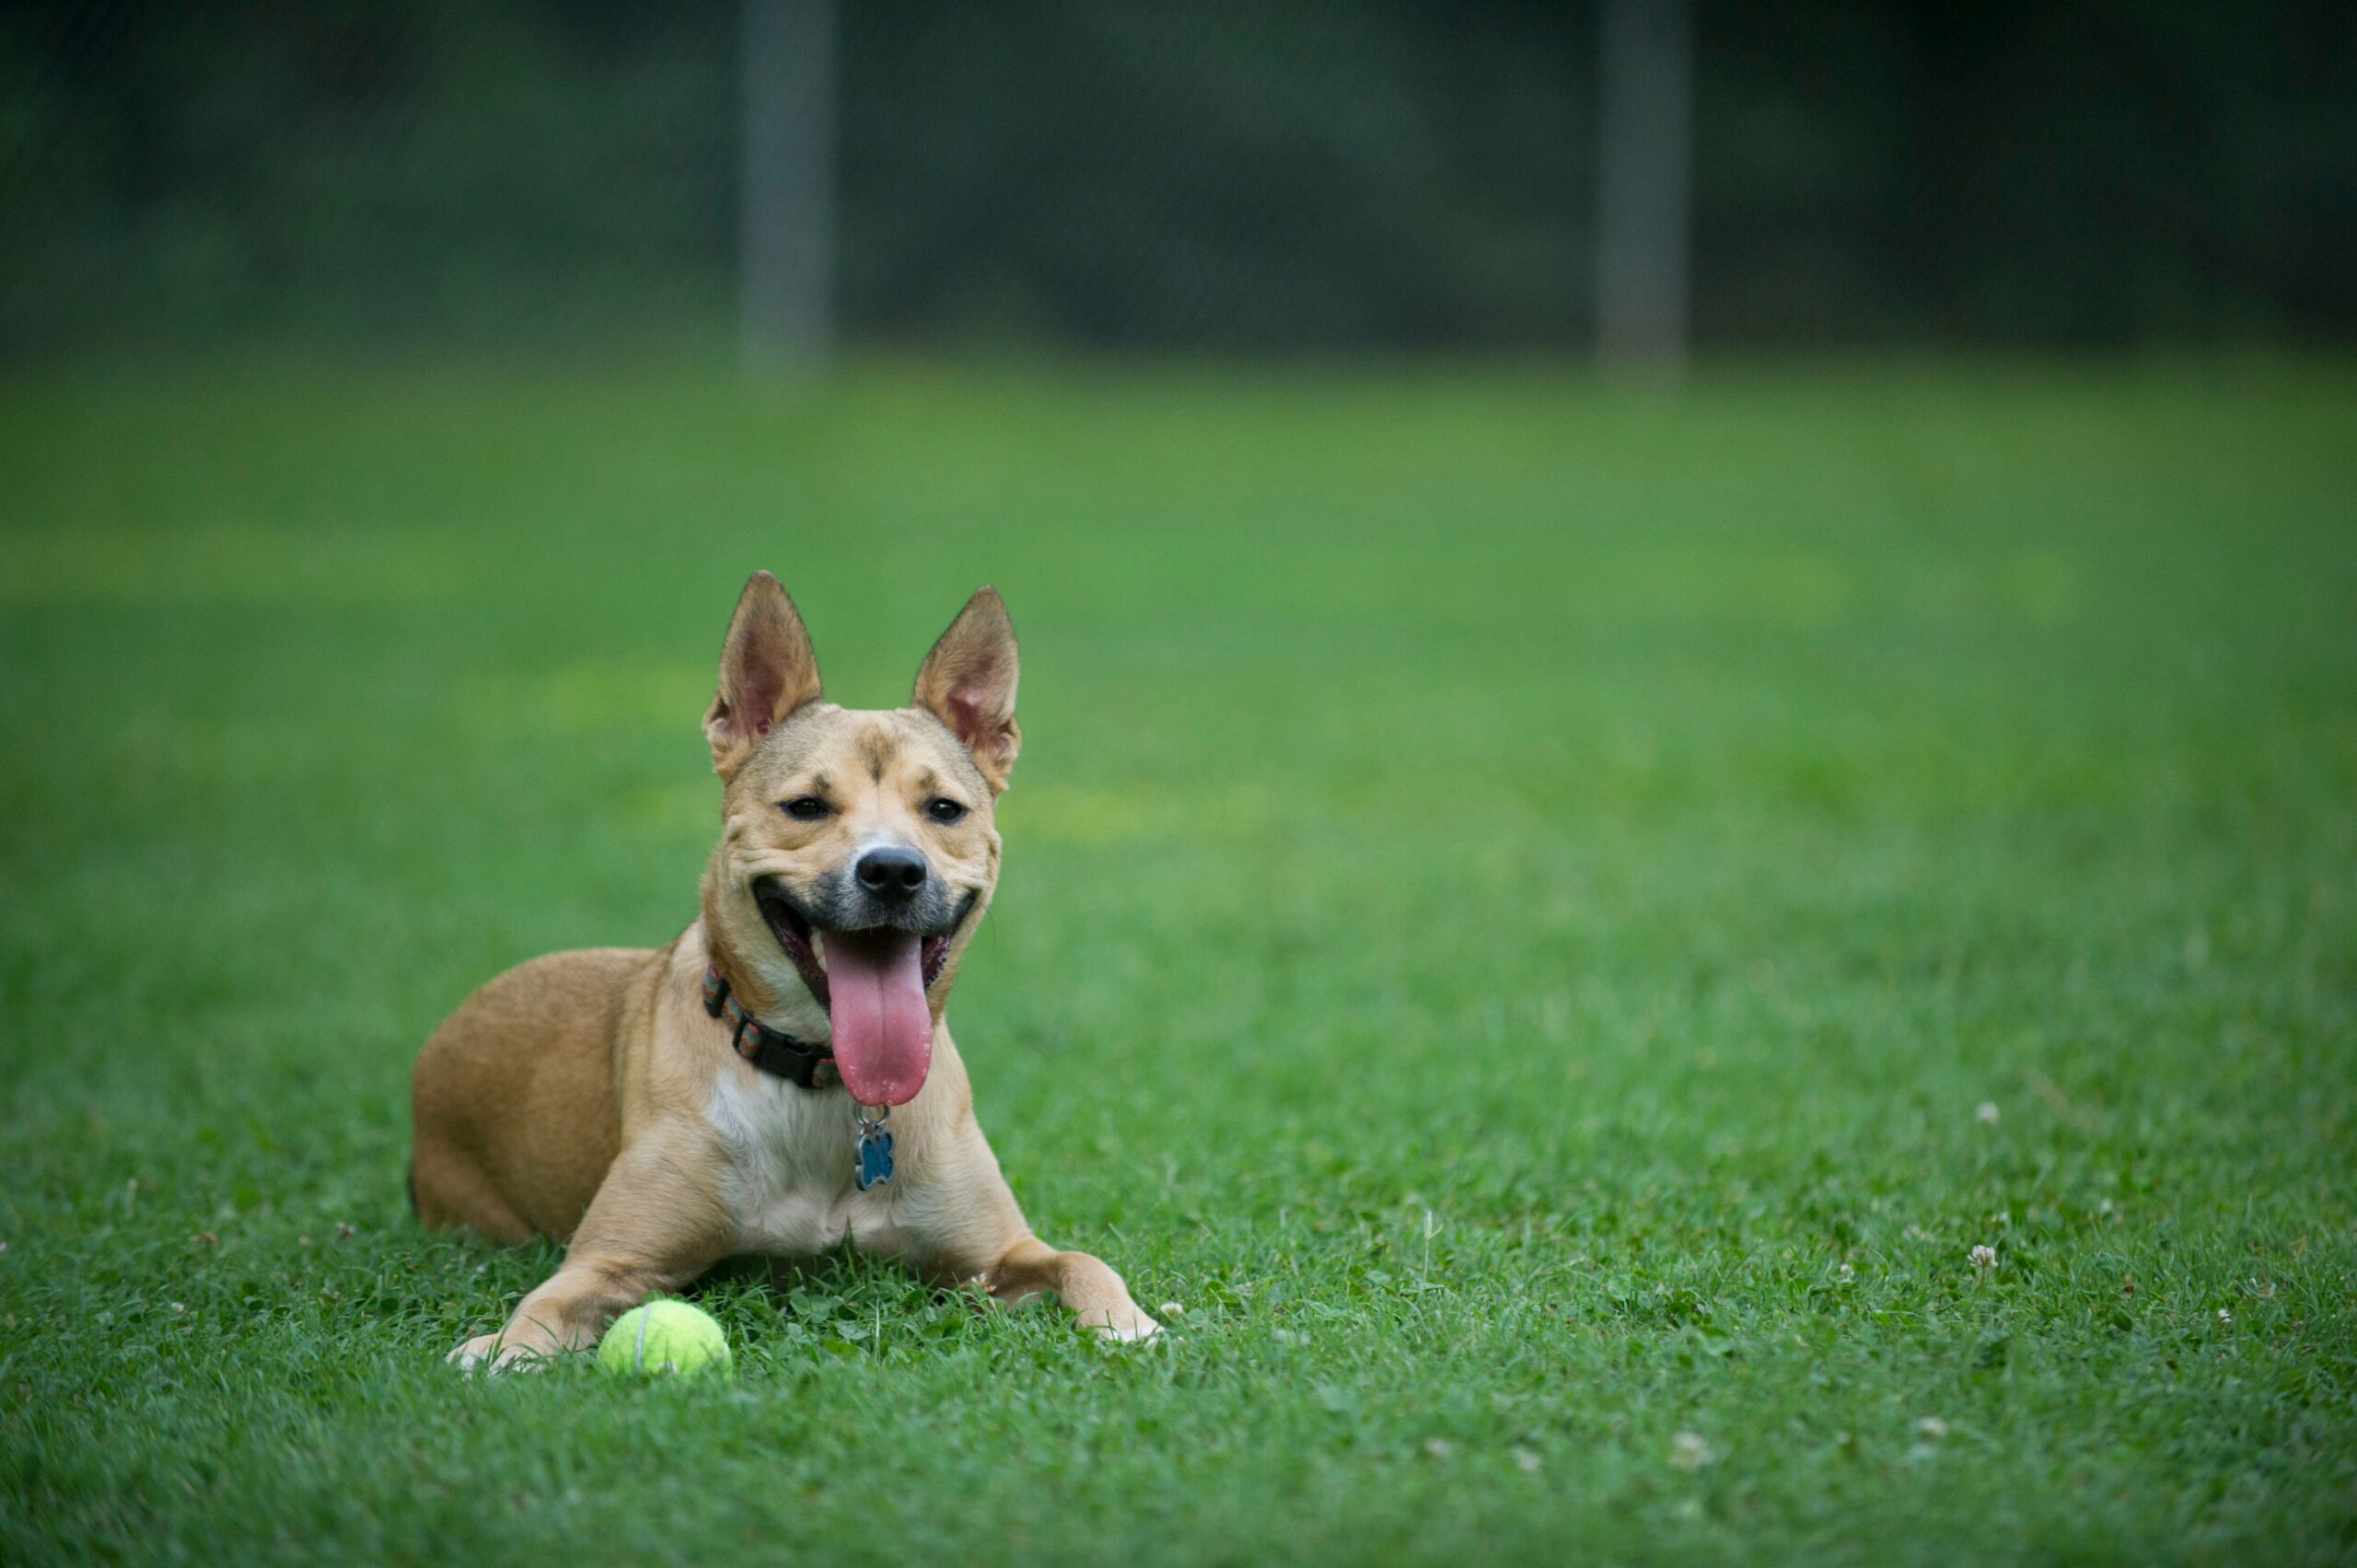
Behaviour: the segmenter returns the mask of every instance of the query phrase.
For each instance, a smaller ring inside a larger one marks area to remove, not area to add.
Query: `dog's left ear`
[[[994,793],[1005,789],[1021,741],[1015,711],[1018,670],[1016,642],[1008,613],[994,587],[985,587],[977,591],[928,654],[916,677],[914,701],[945,722],[966,746]]]

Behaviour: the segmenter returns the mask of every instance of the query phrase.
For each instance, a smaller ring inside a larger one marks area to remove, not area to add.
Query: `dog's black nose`
[[[882,846],[868,851],[856,862],[856,876],[863,888],[887,897],[905,897],[923,887],[929,873],[924,856],[913,848],[902,846]]]

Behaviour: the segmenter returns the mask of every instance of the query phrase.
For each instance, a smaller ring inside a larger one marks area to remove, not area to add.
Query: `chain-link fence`
[[[1580,350],[1593,340],[1598,263],[1600,3],[1290,0],[1283,4],[823,2],[830,28],[819,144],[832,190],[818,285],[830,331],[854,343],[1034,343],[1222,350],[1346,347]],[[706,0],[651,7],[610,0],[179,5],[161,0],[50,0],[0,14],[0,351],[14,358],[287,339],[408,345],[726,341],[740,324],[745,190],[762,186],[747,6]],[[2351,336],[2357,314],[2357,9],[2303,0],[2243,7],[1893,6],[1808,0],[1771,7],[1701,0],[1690,18],[1690,243],[1695,331],[1705,343]]]

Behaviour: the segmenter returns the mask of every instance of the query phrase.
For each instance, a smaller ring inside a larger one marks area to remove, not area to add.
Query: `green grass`
[[[870,365],[822,396],[749,398],[723,377],[195,370],[0,389],[0,1558],[354,1562],[2351,1561],[2357,1504],[2357,372],[2301,363],[2070,370],[1989,366],[1719,372],[1678,396],[1631,396],[1527,369],[985,373]],[[790,1289],[740,1272],[706,1287],[742,1369],[728,1386],[625,1387],[575,1364],[539,1377],[465,1382],[441,1355],[500,1318],[556,1256],[424,1236],[401,1200],[410,1058],[474,983],[543,949],[666,939],[688,919],[717,809],[698,724],[732,596],[763,564],[796,593],[841,700],[898,703],[924,645],[978,582],[1000,584],[1024,636],[1026,752],[1004,811],[1009,868],[953,1008],[986,1125],[1037,1226],[1115,1262],[1144,1303],[1182,1302],[1167,1343],[1108,1351],[1043,1310],[988,1311],[858,1260],[824,1261]]]

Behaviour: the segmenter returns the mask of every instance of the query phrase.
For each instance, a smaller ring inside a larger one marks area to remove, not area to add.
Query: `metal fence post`
[[[815,371],[826,366],[834,346],[836,0],[744,0],[740,66],[742,157],[740,206],[741,332],[748,372]]]
[[[1597,352],[1607,364],[1674,373],[1686,357],[1689,320],[1693,29],[1689,0],[1603,0],[1599,42],[1599,141],[1597,194],[1596,313]]]

